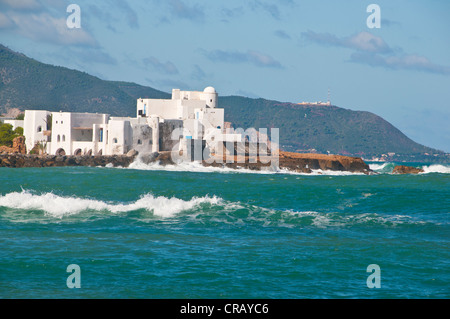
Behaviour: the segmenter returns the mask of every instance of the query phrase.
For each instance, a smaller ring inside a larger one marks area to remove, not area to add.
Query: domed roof
[[[208,86],[210,87],[206,87],[203,92],[206,93],[216,93],[216,91],[214,87]]]

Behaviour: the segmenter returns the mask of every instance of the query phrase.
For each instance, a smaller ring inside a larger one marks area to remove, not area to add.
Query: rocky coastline
[[[74,166],[103,166],[111,165],[114,167],[127,167],[134,161],[134,157],[125,155],[101,156],[82,156],[66,155],[62,156],[52,155],[38,155],[14,153],[6,154],[2,153],[0,156],[0,167],[20,168],[25,167],[51,167]]]
[[[110,155],[91,156],[85,155],[81,156],[67,155],[60,156],[54,155],[37,155],[17,153],[10,153],[2,152],[0,155],[0,167],[20,168],[23,167],[52,167],[75,166],[82,166],[103,167],[107,166],[118,167],[127,167],[137,159],[137,152],[131,152],[126,155]],[[372,172],[369,167],[361,158],[333,155],[311,154],[302,154],[281,152],[279,158],[278,164],[280,168],[303,173],[310,173],[314,170],[325,170],[354,172],[369,174]],[[240,162],[236,159],[233,163],[220,162],[202,161],[203,166],[225,167],[238,169],[243,168],[254,170],[268,169],[274,162],[262,161],[252,162],[247,158]],[[161,152],[140,156],[139,160],[147,164],[157,162],[161,165],[173,165],[170,152]]]
[[[145,164],[158,163],[161,165],[174,165],[171,152],[157,152],[149,154],[141,155],[133,149],[125,155],[96,155],[98,156],[86,155],[79,156],[71,155],[44,155],[27,154],[23,136],[14,138],[12,148],[0,146],[0,167],[20,168],[23,167],[49,167],[80,166],[103,167],[107,166],[116,167],[127,167],[137,159]],[[208,167],[225,167],[235,169],[243,168],[253,170],[266,170],[271,168],[271,166],[275,166],[281,169],[301,173],[311,173],[315,170],[330,171],[336,171],[367,174],[368,175],[375,174],[361,158],[338,155],[332,155],[309,153],[299,153],[285,152],[281,151],[275,163],[273,158],[265,157],[234,156],[229,164],[227,157],[217,158],[202,161],[202,165]],[[417,174],[423,172],[423,169],[407,166],[398,165],[393,170],[392,174]]]

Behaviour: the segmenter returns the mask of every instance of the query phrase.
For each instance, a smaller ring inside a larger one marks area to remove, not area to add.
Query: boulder
[[[135,149],[131,149],[133,150],[128,151],[126,155],[129,157],[134,157],[134,156],[138,155],[138,151],[135,150]]]
[[[410,166],[398,165],[394,167],[392,174],[416,174],[424,172],[424,170],[420,168]]]

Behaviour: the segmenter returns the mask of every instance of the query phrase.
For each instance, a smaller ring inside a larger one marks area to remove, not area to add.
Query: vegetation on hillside
[[[235,128],[239,127],[245,129],[252,127],[256,129],[263,128],[280,128],[280,146],[287,151],[304,152],[316,151],[320,153],[327,153],[364,156],[377,156],[384,153],[413,154],[434,153],[443,153],[414,142],[388,122],[371,112],[354,111],[333,106],[319,105],[300,105],[292,103],[284,103],[262,99],[254,99],[235,96],[218,98],[220,106],[225,108],[226,120],[232,122]]]

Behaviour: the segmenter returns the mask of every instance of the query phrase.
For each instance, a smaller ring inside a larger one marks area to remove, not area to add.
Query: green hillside
[[[117,116],[130,116],[135,114],[136,102],[136,96],[148,97],[166,97],[167,93],[132,83],[106,81],[82,72],[62,67],[44,64],[0,45],[0,113],[5,112],[7,108],[16,107],[20,109],[46,109],[54,111],[92,112],[107,113]]]
[[[267,128],[276,127],[280,129],[280,144],[283,150],[306,152],[314,149],[321,153],[349,154],[367,157],[377,156],[391,152],[422,160],[423,153],[438,154],[440,158],[443,153],[414,142],[389,123],[377,115],[367,112],[354,111],[333,106],[307,106],[261,99],[254,99],[237,96],[219,97],[219,106],[225,108],[225,120],[233,123],[234,128]],[[0,113],[5,113],[9,108],[30,109],[46,109],[52,111],[93,112],[106,113],[116,116],[134,116],[136,111],[136,99],[140,97],[145,98],[170,98],[170,94],[148,87],[128,82],[106,81],[76,70],[41,63],[0,45]]]
[[[232,122],[234,126],[244,128],[253,127],[257,129],[261,127],[269,128],[277,126],[280,130],[280,145],[286,150],[304,152],[314,149],[321,153],[329,152],[336,154],[367,156],[378,155],[390,152],[401,154],[412,154],[435,153],[439,151],[417,144],[388,122],[373,113],[360,111],[354,111],[333,106],[319,105],[300,105],[292,103],[284,103],[262,99],[253,99],[236,96],[219,98],[220,106],[226,109],[225,113],[228,121]]]

